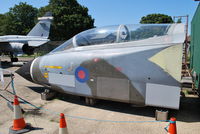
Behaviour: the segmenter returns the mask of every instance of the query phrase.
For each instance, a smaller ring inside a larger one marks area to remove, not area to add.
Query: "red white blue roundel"
[[[82,83],[86,82],[89,78],[89,72],[86,68],[79,66],[80,67],[76,68],[75,72],[75,76],[78,81]]]

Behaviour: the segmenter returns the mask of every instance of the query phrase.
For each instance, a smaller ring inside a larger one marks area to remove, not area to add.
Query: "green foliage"
[[[50,0],[49,5],[46,6],[39,9],[39,14],[37,15],[42,16],[46,11],[50,11],[53,13],[54,19],[50,34],[50,39],[53,40],[66,40],[70,38],[80,32],[94,27],[94,19],[89,15],[88,14],[88,8],[85,7],[81,5],[76,1],[78,0]]]
[[[141,24],[153,24],[168,23],[173,23],[172,17],[164,14],[150,14],[146,16],[143,16],[140,21]]]
[[[28,33],[33,27],[35,24],[35,18],[36,20],[38,10],[30,5],[29,5],[26,3],[20,2],[19,5],[16,5],[12,8],[10,8],[10,11],[4,15],[6,16],[5,21],[4,34],[19,34],[24,35]]]
[[[6,16],[4,14],[0,14],[0,36],[4,35],[4,31],[6,22],[5,23]]]
[[[182,23],[182,19],[180,18],[179,18],[176,23]]]

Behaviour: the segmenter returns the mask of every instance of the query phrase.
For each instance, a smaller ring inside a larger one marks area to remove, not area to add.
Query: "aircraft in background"
[[[28,80],[46,87],[51,90],[55,90],[59,92],[72,94],[85,97],[86,103],[93,105],[96,99],[102,99],[130,103],[130,104],[146,106],[152,106],[175,109],[179,109],[181,87],[180,87],[182,64],[182,56],[183,44],[185,40],[185,24],[141,24],[139,25],[121,25],[98,28],[88,30],[76,35],[46,55],[39,57],[29,62],[15,72]]]
[[[43,44],[44,44],[49,41],[48,36],[49,38],[50,27],[53,17],[51,12],[47,12],[43,17],[40,17],[38,18],[39,22],[33,28],[26,36],[18,35],[10,35],[0,36],[0,52],[1,56],[3,54],[10,55],[11,61],[12,62],[17,62],[18,60],[17,55],[20,54],[26,54],[30,55],[34,53],[34,49],[37,47],[38,47]]]

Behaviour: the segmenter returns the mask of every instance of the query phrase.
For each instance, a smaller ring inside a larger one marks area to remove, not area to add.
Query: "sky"
[[[146,16],[147,14],[156,13],[160,13],[169,15],[173,17],[174,16],[178,16],[189,15],[189,23],[191,23],[192,18],[194,14],[199,2],[195,2],[194,0],[78,0],[79,3],[89,9],[89,13],[95,20],[95,26],[99,27],[100,26],[110,25],[123,24],[138,24],[142,16]],[[44,6],[48,4],[49,0],[0,0],[0,13],[3,13],[8,12],[10,7],[12,7],[20,2],[26,2],[38,8]]]

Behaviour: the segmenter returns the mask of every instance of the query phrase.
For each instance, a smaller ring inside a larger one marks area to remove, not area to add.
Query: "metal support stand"
[[[167,121],[168,117],[168,110],[156,110],[155,113],[155,119],[158,121]]]
[[[86,97],[85,99],[85,103],[88,105],[93,106],[96,104],[96,100],[95,99]]]
[[[54,98],[56,94],[56,92],[54,92],[48,89],[44,89],[46,90],[42,93],[41,94],[41,99],[44,100],[50,100]]]

